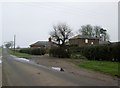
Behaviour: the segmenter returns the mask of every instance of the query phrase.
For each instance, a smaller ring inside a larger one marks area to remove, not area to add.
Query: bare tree
[[[13,45],[13,41],[9,41],[11,42],[7,42],[5,45],[6,48],[10,48],[11,47],[12,49]]]
[[[97,38],[101,39],[101,41],[109,41],[109,36],[107,32],[108,31],[99,26],[92,26],[88,24],[89,25],[85,25],[81,26],[80,30],[79,28],[79,33],[85,36],[92,37],[96,37],[94,38],[98,37]]]
[[[103,29],[99,26],[94,26],[94,30],[93,28],[94,32],[94,36],[98,38],[100,38],[100,34],[101,34],[100,30]]]
[[[61,47],[67,45],[65,44],[69,37],[71,36],[72,32],[70,31],[72,31],[70,27],[67,25],[63,23],[62,24],[54,25],[53,28],[54,30],[50,33],[52,41],[59,45]]]
[[[89,25],[85,25],[81,26],[81,28],[79,30],[80,33],[85,36],[90,36],[88,37],[94,36],[93,31],[93,27],[92,26],[88,24]]]

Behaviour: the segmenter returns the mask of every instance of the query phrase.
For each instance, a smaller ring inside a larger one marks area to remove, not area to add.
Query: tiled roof
[[[46,41],[39,41],[35,43],[30,45],[30,46],[33,45],[39,46],[40,45],[44,45],[42,46],[46,45],[50,45],[50,42]]]
[[[82,35],[79,35],[75,36],[69,39],[76,39],[81,38],[94,39],[98,39],[100,38],[91,37]]]

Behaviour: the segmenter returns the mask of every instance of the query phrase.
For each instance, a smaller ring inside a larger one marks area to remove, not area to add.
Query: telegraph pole
[[[14,35],[14,54],[15,52],[15,47],[16,39],[16,35]]]

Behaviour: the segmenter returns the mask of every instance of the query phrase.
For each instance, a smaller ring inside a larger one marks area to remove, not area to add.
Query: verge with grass
[[[2,48],[0,48],[0,55],[2,55]]]
[[[2,48],[0,48],[0,52],[2,52]]]
[[[9,49],[9,53],[18,57],[27,57],[32,56],[30,54],[22,53],[21,53],[17,51],[13,52],[15,51]]]
[[[97,71],[108,74],[113,76],[117,76],[120,77],[120,75],[118,71],[118,64],[120,63],[116,62],[104,61],[87,60],[84,60],[80,62],[79,67],[81,67],[93,70]]]

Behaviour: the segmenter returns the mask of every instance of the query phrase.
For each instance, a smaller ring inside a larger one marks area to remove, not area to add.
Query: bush
[[[74,59],[88,59],[86,57],[80,54],[71,54],[71,58]]]
[[[20,53],[24,53],[31,54],[31,49],[29,48],[23,48],[19,50]]]
[[[119,61],[120,55],[119,56],[120,48],[120,43],[118,42],[119,43],[114,43],[106,45],[95,45],[80,47],[70,47],[70,49],[72,52],[72,53],[76,54],[76,53],[84,56],[90,60],[99,60],[114,61]]]
[[[44,55],[45,53],[45,49],[43,48],[23,48],[22,50],[21,48],[19,52],[24,53],[35,55]]]
[[[69,58],[70,57],[70,53],[68,48],[58,47],[52,47],[49,51],[49,55],[54,57],[63,58]]]
[[[120,49],[120,41],[119,43],[111,45],[111,50],[112,58],[116,61],[120,61],[120,53],[119,55]]]

